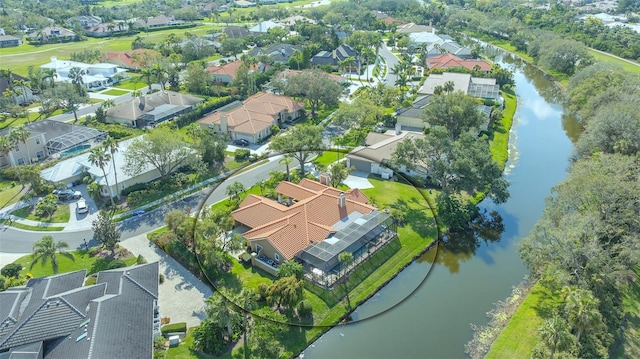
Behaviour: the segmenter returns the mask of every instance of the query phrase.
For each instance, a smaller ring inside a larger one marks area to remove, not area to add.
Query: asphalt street
[[[164,220],[165,214],[174,209],[185,209],[190,208],[193,214],[201,209],[203,205],[210,205],[226,198],[225,190],[227,186],[236,181],[240,182],[247,188],[257,183],[260,179],[268,178],[270,171],[286,169],[284,165],[279,164],[279,156],[274,156],[271,161],[255,168],[232,176],[215,187],[210,187],[179,200],[162,206],[156,209],[140,215],[129,218],[119,223],[118,228],[122,235],[121,240],[151,231],[165,225]],[[67,242],[71,248],[80,248],[84,246],[85,238],[91,247],[99,244],[93,239],[93,233],[92,229],[58,232],[45,232],[21,230],[10,227],[4,227],[0,232],[0,252],[9,253],[31,253],[34,242],[40,239],[45,235],[51,235],[56,241],[63,240]],[[299,163],[295,161],[289,166],[292,168]]]

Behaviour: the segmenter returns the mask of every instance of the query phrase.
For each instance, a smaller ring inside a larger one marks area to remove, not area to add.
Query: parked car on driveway
[[[237,139],[233,141],[234,146],[235,145],[244,146],[248,146],[249,144],[249,142],[247,140],[243,139]]]
[[[79,191],[75,191],[67,189],[68,190],[55,190],[54,189],[53,194],[57,195],[59,200],[61,201],[65,201],[73,199],[78,199],[82,198],[82,193]]]
[[[88,213],[89,211],[89,209],[87,205],[85,200],[81,200],[77,202],[76,206],[76,210],[78,214]]]

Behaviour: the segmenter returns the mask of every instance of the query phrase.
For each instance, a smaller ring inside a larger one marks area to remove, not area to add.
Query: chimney
[[[338,204],[340,208],[344,208],[346,205],[346,196],[344,192],[341,192],[338,196]]]
[[[328,186],[330,185],[330,176],[326,173],[321,173],[319,177],[319,181],[320,183],[325,185]]]
[[[401,124],[398,122],[396,122],[395,129],[395,133],[396,135],[400,135],[401,131]]]
[[[139,102],[139,106],[140,110],[144,110],[144,109],[146,105],[146,95],[142,94],[141,94]]]
[[[225,113],[221,113],[220,118],[220,128],[222,133],[225,134],[228,132],[228,119],[226,114]]]

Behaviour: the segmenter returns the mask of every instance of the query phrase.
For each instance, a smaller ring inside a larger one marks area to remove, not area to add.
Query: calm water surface
[[[354,323],[335,327],[304,351],[304,358],[465,358],[464,344],[472,338],[470,323],[483,324],[487,322],[486,312],[493,308],[493,304],[509,295],[513,286],[522,280],[526,272],[517,252],[517,243],[527,235],[543,211],[545,197],[550,196],[550,189],[565,178],[572,147],[571,138],[575,138],[578,128],[559,102],[559,91],[540,71],[509,56],[496,60],[515,71],[516,90],[518,107],[511,133],[511,147],[506,176],[510,183],[511,198],[504,204],[482,203],[484,209],[498,211],[503,218],[504,230],[498,241],[484,243],[481,239],[476,248],[452,252],[440,247],[437,253],[429,253],[409,267],[373,298],[357,309],[353,319],[373,317]],[[412,295],[389,311],[376,315],[399,301],[422,281],[428,271],[427,278]],[[429,273],[435,256],[435,264]]]

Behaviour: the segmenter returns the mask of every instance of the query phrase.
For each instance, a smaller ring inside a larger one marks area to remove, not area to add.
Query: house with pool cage
[[[275,275],[280,264],[288,260],[295,260],[303,265],[306,279],[324,288],[332,289],[346,272],[338,258],[341,252],[350,252],[354,258],[350,268],[363,262],[397,238],[397,230],[395,220],[388,214],[367,203],[369,198],[357,188],[344,191],[329,186],[327,176],[321,176],[323,183],[304,178],[298,185],[284,180],[276,188],[277,200],[255,195],[249,195],[232,214],[247,241],[248,257],[252,265]]]

